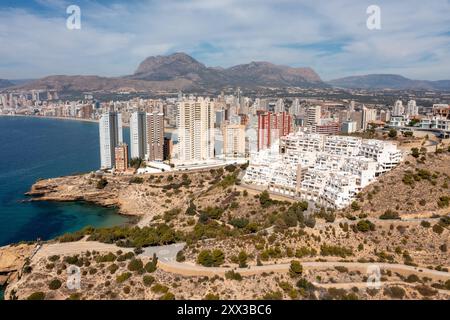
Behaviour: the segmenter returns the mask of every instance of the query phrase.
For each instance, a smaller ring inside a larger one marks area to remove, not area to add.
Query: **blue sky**
[[[268,61],[278,64],[313,67],[324,80],[351,75],[374,73],[397,73],[411,78],[432,80],[450,79],[450,0],[396,0],[337,0],[329,1],[307,0],[155,0],[130,1],[84,0],[1,0],[0,8],[0,78],[16,79],[41,77],[56,74],[95,74],[105,76],[119,76],[133,73],[141,61],[150,55],[161,55],[182,51],[188,53],[206,65],[227,67],[252,61]],[[81,7],[82,30],[67,30],[66,25],[66,8],[73,3]],[[366,8],[373,3],[381,7],[381,30],[368,30],[366,26]]]

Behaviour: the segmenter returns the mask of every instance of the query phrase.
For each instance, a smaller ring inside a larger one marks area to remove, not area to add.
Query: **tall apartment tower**
[[[406,109],[406,115],[410,117],[413,117],[418,115],[418,107],[415,100],[409,100]]]
[[[245,154],[245,125],[237,124],[228,124],[223,127],[223,152],[225,156],[231,157],[244,156]]]
[[[370,123],[376,121],[377,115],[377,110],[375,109],[371,109],[364,107],[363,106],[362,115],[362,120],[361,129],[365,131],[366,130],[367,130],[369,122]]]
[[[214,131],[214,124],[215,118],[214,103],[207,98],[200,97],[196,99],[192,98],[178,103],[177,126],[178,135],[177,154],[177,162],[188,162],[208,160],[214,158],[214,146],[215,142]]]
[[[278,99],[275,105],[275,107],[274,112],[276,113],[280,113],[285,111],[284,103],[283,99],[279,98],[281,99]]]
[[[136,158],[145,159],[147,148],[147,140],[146,117],[146,112],[135,112],[131,114],[130,123],[130,136],[131,158]]]
[[[258,151],[263,149],[270,148],[273,142],[279,139],[280,137],[285,136],[292,132],[292,116],[286,112],[275,114],[269,112],[265,113],[259,114],[258,119],[258,146]]]
[[[99,122],[100,147],[101,165],[101,169],[110,169],[115,167],[115,148],[120,145],[123,141],[122,122],[122,118],[120,113],[113,112],[109,112],[102,115]]]
[[[319,124],[321,116],[321,106],[312,106],[308,108],[306,114],[306,124],[312,126]]]
[[[115,148],[115,167],[116,171],[121,172],[125,172],[128,168],[128,145],[124,143],[122,143]]]
[[[401,100],[397,100],[394,105],[392,115],[395,116],[400,116],[404,114],[404,108]]]
[[[146,140],[147,144],[146,151],[146,159],[150,161],[164,161],[164,114],[162,113],[156,112],[154,113],[148,113],[146,117],[146,124],[147,136]]]

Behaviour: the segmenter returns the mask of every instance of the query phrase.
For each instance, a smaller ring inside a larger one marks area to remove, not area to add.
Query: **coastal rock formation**
[[[20,272],[26,261],[32,253],[34,246],[26,244],[22,244],[18,245],[14,245],[2,247],[0,249],[0,285],[4,285],[9,282],[16,277],[18,271]]]

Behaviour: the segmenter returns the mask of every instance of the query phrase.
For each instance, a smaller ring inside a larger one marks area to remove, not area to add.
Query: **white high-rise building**
[[[404,115],[404,108],[401,100],[397,100],[394,105],[392,114],[393,116],[397,116]]]
[[[363,106],[362,115],[362,130],[367,130],[369,122],[370,123],[376,121],[377,115],[377,110],[375,109],[371,109],[364,107]]]
[[[99,121],[100,148],[101,164],[101,169],[112,169],[115,165],[115,148],[123,143],[122,118],[120,113],[113,112],[109,112],[102,115]]]
[[[301,105],[298,98],[295,98],[292,103],[291,108],[290,106],[289,113],[292,115],[298,116],[302,114],[303,114],[302,106]]]
[[[277,113],[281,113],[285,111],[284,104],[284,103],[283,99],[279,98],[281,99],[278,99],[275,105],[274,112]]]
[[[224,142],[223,147],[223,152],[225,156],[234,157],[240,156],[241,157],[245,155],[245,126],[240,124],[228,124],[223,127],[223,138]]]
[[[178,143],[176,146],[176,158],[174,162],[182,163],[209,160],[214,158],[214,145],[215,141],[214,132],[214,123],[215,119],[214,102],[207,98],[200,97],[196,99],[192,98],[178,103],[177,125],[178,137]]]
[[[164,158],[164,114],[159,112],[152,113],[148,113],[146,117],[146,133],[147,137],[146,140],[147,144],[146,151],[146,159],[150,161],[162,161]]]
[[[311,126],[319,124],[321,116],[321,106],[312,106],[307,109],[306,118],[306,124]]]
[[[413,117],[418,115],[418,107],[415,100],[409,100],[406,109],[406,115],[409,117]]]
[[[137,158],[144,159],[146,154],[147,145],[146,114],[145,112],[135,112],[131,114],[130,123],[130,136],[131,154],[131,158]]]

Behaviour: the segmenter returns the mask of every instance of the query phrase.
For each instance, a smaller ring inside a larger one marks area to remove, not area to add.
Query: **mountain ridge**
[[[161,90],[183,90],[220,89],[227,86],[236,86],[252,88],[261,87],[284,87],[288,86],[295,87],[327,86],[312,68],[297,68],[273,64],[269,62],[254,62],[234,66],[229,68],[213,67],[208,67],[185,53],[179,52],[164,56],[152,56],[145,59],[138,66],[134,74],[121,77],[104,77],[92,75],[76,75],[72,76],[56,75],[45,77],[15,88],[20,89],[47,89],[67,91],[95,91],[116,90],[120,91]]]
[[[228,86],[254,89],[259,87],[280,88],[288,87],[319,88],[335,87],[349,89],[417,89],[450,91],[450,80],[429,81],[409,79],[400,75],[390,74],[373,74],[340,78],[324,82],[316,72],[310,67],[294,67],[279,65],[264,61],[255,61],[226,68],[218,67],[209,67],[183,52],[178,52],[168,55],[150,56],[143,60],[138,66],[133,74],[120,77],[104,77],[93,75],[55,75],[20,84],[8,85],[7,89],[30,90],[34,89],[83,92],[110,91],[127,92],[189,90],[199,90],[221,89]]]
[[[435,81],[423,80],[413,80],[397,74],[369,74],[365,75],[350,76],[331,80],[327,82],[327,83],[333,86],[349,89],[394,89],[405,90],[409,89],[438,90],[450,90],[450,80],[439,80]]]

